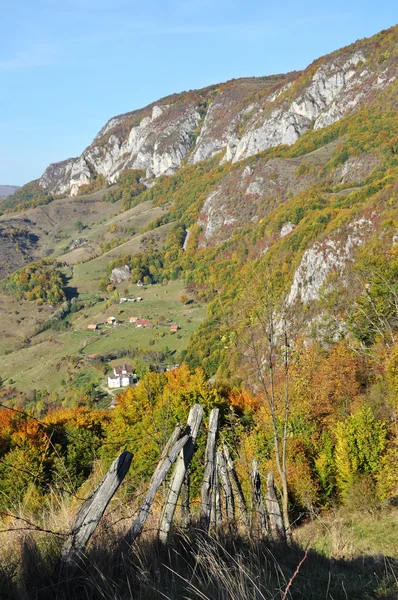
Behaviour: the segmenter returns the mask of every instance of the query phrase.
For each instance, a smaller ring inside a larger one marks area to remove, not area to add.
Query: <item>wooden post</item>
[[[187,470],[191,461],[194,451],[196,438],[199,430],[203,414],[203,408],[198,403],[191,408],[188,419],[186,432],[190,434],[188,440],[181,451],[176,463],[165,504],[165,505],[159,528],[159,538],[162,543],[166,543],[168,538],[178,499],[184,479]]]
[[[221,486],[223,490],[225,501],[226,517],[230,524],[234,521],[235,515],[235,509],[232,488],[231,482],[229,477],[226,463],[225,458],[223,454],[220,450],[217,450],[217,467],[220,478]]]
[[[200,523],[202,528],[206,531],[208,530],[210,522],[212,507],[212,497],[213,489],[216,479],[216,441],[218,425],[219,409],[213,409],[210,414],[207,441],[205,455],[204,475],[201,490],[201,502]]]
[[[180,511],[181,529],[188,530],[191,523],[190,504],[190,470],[188,467],[183,483],[181,491],[181,511]]]
[[[237,505],[239,507],[240,515],[244,525],[249,528],[249,522],[246,504],[238,477],[234,467],[232,459],[229,452],[228,448],[225,443],[223,446],[223,452],[226,462],[226,464]]]
[[[217,461],[215,467],[213,483],[211,490],[211,507],[209,527],[208,529],[214,533],[222,520],[222,516],[221,501],[219,485],[218,472]]]
[[[140,508],[137,516],[132,526],[125,536],[123,542],[130,545],[142,531],[156,493],[158,489],[164,480],[170,468],[183,448],[190,438],[188,434],[179,439],[178,438],[181,433],[182,429],[179,424],[174,431],[162,453],[161,458],[155,471],[151,479],[148,491]]]
[[[280,506],[276,494],[274,484],[274,478],[272,472],[269,472],[267,478],[267,485],[266,504],[269,517],[271,534],[274,541],[279,542],[286,542],[286,534],[280,509]]]
[[[262,495],[260,475],[258,469],[258,461],[255,459],[253,459],[252,464],[252,475],[251,473],[253,492],[253,496],[254,504],[256,508],[258,528],[260,536],[267,535],[268,531],[266,513]]]
[[[91,496],[81,507],[76,517],[70,533],[64,545],[61,550],[61,555],[60,562],[56,568],[55,575],[57,579],[69,579],[73,577],[82,558],[86,546],[90,538],[94,532],[107,506],[128,472],[133,456],[130,452],[124,451],[112,464],[108,472],[103,480]]]

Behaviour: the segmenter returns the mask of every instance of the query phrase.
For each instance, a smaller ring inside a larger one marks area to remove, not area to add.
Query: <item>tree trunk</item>
[[[205,463],[203,480],[201,490],[201,505],[200,520],[201,528],[207,531],[209,527],[212,507],[212,495],[216,477],[216,442],[218,425],[219,409],[213,409],[210,414],[207,441],[205,455]]]
[[[187,470],[190,464],[194,452],[195,442],[201,422],[203,414],[203,410],[200,404],[196,404],[191,408],[188,419],[186,433],[189,433],[189,438],[181,451],[176,463],[172,478],[170,483],[169,490],[166,500],[164,509],[159,528],[159,538],[162,543],[167,542],[178,499],[185,476]]]

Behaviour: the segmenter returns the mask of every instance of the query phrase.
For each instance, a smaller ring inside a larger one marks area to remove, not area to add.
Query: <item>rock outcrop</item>
[[[374,215],[372,219],[363,217],[349,224],[344,231],[339,230],[321,242],[317,242],[310,248],[305,251],[300,264],[294,276],[293,282],[287,300],[288,305],[298,300],[306,304],[318,299],[320,291],[332,271],[343,274],[347,266],[353,259],[355,250],[365,242],[375,230]]]
[[[126,280],[130,279],[131,275],[131,273],[130,269],[127,264],[123,267],[121,267],[113,269],[110,276],[110,281],[114,282],[114,283],[118,284]]]
[[[387,39],[391,47],[397,42],[398,28],[396,27],[367,40],[361,40],[350,46],[318,60],[303,71],[279,76],[241,79],[196,91],[171,96],[140,110],[115,117],[108,122],[80,157],[50,165],[40,179],[40,185],[50,192],[76,195],[82,185],[89,184],[94,175],[102,174],[109,183],[115,182],[123,169],[145,169],[147,180],[176,172],[184,161],[196,163],[222,153],[221,160],[235,163],[271,147],[282,144],[293,145],[309,128],[320,129],[337,121],[349,113],[369,104],[393,85],[397,76],[397,66],[392,53],[380,53],[381,44]]]

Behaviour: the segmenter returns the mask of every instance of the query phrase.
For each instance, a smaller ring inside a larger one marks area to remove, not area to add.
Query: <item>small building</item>
[[[130,317],[129,321],[131,322],[129,323],[135,323],[140,319],[137,317],[134,316]]]
[[[138,288],[139,287],[143,287],[144,285],[142,281],[140,279],[137,283]]]
[[[108,317],[106,321],[108,324],[112,324],[112,325],[116,323],[117,321],[115,317],[111,316],[109,317]]]
[[[136,327],[139,328],[146,328],[151,326],[151,321],[147,319],[138,319],[136,322]]]
[[[122,387],[121,385],[121,381],[120,377],[115,375],[110,375],[112,376],[108,376],[108,387],[111,388],[118,388]]]
[[[87,327],[88,330],[90,331],[94,331],[98,330],[98,324],[89,324]]]
[[[123,297],[121,297],[119,302],[122,303],[123,303],[127,302],[127,298]]]
[[[177,325],[171,325],[170,327],[170,331],[175,332],[179,330],[181,328]]]
[[[136,299],[134,298],[128,298],[127,301],[130,302],[136,302]]]
[[[108,388],[119,388],[128,386],[136,381],[136,376],[131,365],[124,364],[114,367],[114,374],[109,376],[108,377]]]
[[[108,408],[111,410],[116,408],[118,404],[115,398],[113,398]]]
[[[137,296],[136,301],[139,302],[143,301],[143,298],[142,297],[138,297]]]
[[[133,373],[133,369],[131,365],[123,364],[114,367],[114,374],[117,375],[129,375]]]

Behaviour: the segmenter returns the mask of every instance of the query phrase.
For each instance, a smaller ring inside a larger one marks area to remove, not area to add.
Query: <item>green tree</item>
[[[336,483],[342,498],[345,498],[359,476],[366,475],[374,479],[380,465],[381,456],[386,445],[386,426],[384,422],[375,419],[369,406],[362,405],[345,420],[337,423],[334,431],[336,440],[335,453]]]

